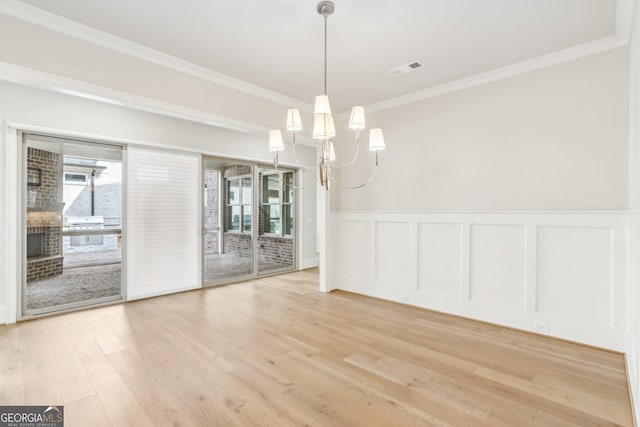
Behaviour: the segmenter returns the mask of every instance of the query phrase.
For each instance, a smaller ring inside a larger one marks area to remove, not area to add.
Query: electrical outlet
[[[550,333],[550,327],[549,323],[543,322],[535,322],[534,325],[534,330],[537,332],[546,333]]]
[[[408,296],[404,295],[402,296],[400,296],[399,301],[402,303],[408,303],[409,301],[409,300]]]

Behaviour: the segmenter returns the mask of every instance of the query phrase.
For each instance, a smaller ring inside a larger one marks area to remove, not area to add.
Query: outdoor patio
[[[238,256],[233,254],[210,254],[205,256],[205,282],[210,282],[219,281],[227,279],[251,274],[251,270],[252,262],[251,258]],[[287,268],[292,269],[291,265],[276,264],[272,263],[260,262],[258,267],[259,273],[266,273],[272,271],[282,270]]]
[[[66,254],[64,260],[64,269],[62,275],[30,282],[27,286],[27,310],[34,310],[100,298],[119,295],[121,284],[121,250],[116,250],[106,251]],[[205,282],[217,282],[251,274],[251,259],[230,254],[212,254],[205,257],[206,261]],[[265,273],[286,269],[289,265],[260,262],[259,267],[259,273]]]

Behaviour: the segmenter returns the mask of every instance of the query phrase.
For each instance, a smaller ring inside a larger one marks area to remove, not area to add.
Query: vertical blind
[[[199,185],[200,155],[133,147],[129,147],[127,159],[127,256],[127,299],[135,299],[201,287],[201,258],[199,200]]]

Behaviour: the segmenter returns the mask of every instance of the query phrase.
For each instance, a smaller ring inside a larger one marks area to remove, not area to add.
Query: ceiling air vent
[[[411,63],[400,66],[388,71],[388,74],[394,77],[397,77],[406,74],[422,67],[424,66],[419,62],[416,61]]]

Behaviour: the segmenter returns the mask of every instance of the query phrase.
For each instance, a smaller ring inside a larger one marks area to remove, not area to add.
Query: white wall
[[[266,148],[266,136],[241,133],[129,109],[117,106],[0,81],[0,122],[6,120],[51,128],[142,142],[170,148],[214,155],[219,155],[263,161],[269,164],[272,160],[272,155]],[[16,174],[17,142],[7,140],[7,132],[3,132],[0,150],[0,218],[2,222],[0,228],[0,266],[11,267],[15,264],[16,246],[8,246],[9,239],[17,229],[16,206]],[[315,240],[316,207],[315,188],[310,188],[302,194],[302,214],[304,221],[301,251],[307,267],[317,261]],[[7,279],[7,267],[0,276],[0,322],[15,308],[9,302],[10,290],[18,286],[14,279]],[[299,153],[302,160],[311,164],[315,159],[315,149],[301,147]],[[288,150],[281,158],[281,163],[293,165],[294,161]]]
[[[381,155],[381,166],[374,182],[359,191],[334,191],[331,209],[343,211],[469,211],[596,210],[625,209],[627,205],[628,49],[620,48],[615,50],[396,108],[368,114],[368,126],[384,128],[387,148]],[[352,176],[342,174],[346,183]]]
[[[384,128],[387,150],[381,154],[379,174],[372,184],[358,191],[335,188],[331,199],[330,236],[334,254],[330,259],[331,288],[338,288],[531,331],[549,328],[549,335],[622,351],[626,348],[627,323],[630,319],[627,249],[630,239],[626,228],[628,199],[629,49],[621,48],[407,105],[368,114],[368,125]],[[340,174],[344,182],[363,180],[371,169],[371,158],[365,157],[352,175]],[[347,144],[339,143],[339,157],[348,158]]]

